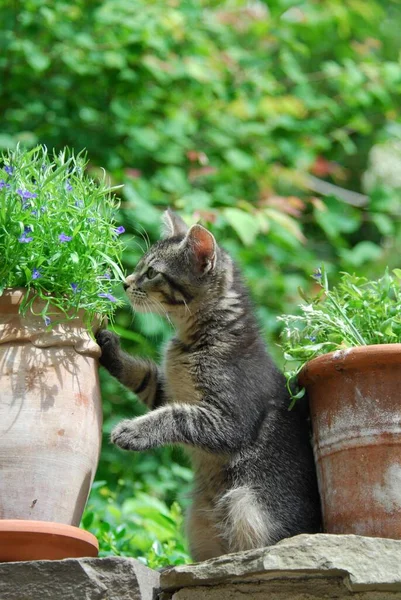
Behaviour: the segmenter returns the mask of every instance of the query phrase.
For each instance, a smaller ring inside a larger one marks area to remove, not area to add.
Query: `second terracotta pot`
[[[310,403],[314,440],[314,448],[322,506],[325,532],[339,534],[353,534],[401,539],[401,344],[391,344],[360,347],[332,353],[317,358],[309,362],[300,375],[300,384],[306,387]]]

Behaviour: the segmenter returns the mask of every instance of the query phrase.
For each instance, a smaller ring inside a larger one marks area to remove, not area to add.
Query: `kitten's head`
[[[168,209],[163,215],[164,229],[164,234],[162,239],[150,247],[137,265],[133,274],[127,277],[125,286],[126,292],[135,309],[139,311],[158,311],[157,307],[162,308],[171,316],[179,316],[193,304],[211,297],[220,285],[227,269],[226,258],[217,245],[214,237],[210,232],[200,225],[194,225],[189,228],[180,217]]]

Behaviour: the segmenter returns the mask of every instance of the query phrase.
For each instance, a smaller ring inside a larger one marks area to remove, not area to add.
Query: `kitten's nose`
[[[129,288],[129,284],[125,283],[123,283],[123,287],[125,291]]]

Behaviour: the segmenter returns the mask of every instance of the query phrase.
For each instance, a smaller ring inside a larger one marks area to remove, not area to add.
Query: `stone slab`
[[[358,592],[389,592],[401,599],[401,540],[362,537],[353,535],[303,534],[282,541],[274,546],[224,556],[197,564],[176,566],[161,573],[161,587],[163,591],[175,591],[174,599],[197,598],[198,596],[179,595],[176,591],[190,588],[211,587],[246,584],[250,582],[284,581],[296,584],[298,580],[314,580],[316,585],[317,580],[333,581],[333,587],[341,580],[343,588],[354,594]]]
[[[279,600],[399,600],[401,596],[399,592],[381,591],[350,592],[340,581],[333,580],[327,581],[301,581],[296,586],[290,581],[281,580],[278,582],[261,582],[235,584],[212,587],[204,587],[186,588],[158,600]]]
[[[242,600],[246,598],[263,600],[401,600],[401,541],[353,536],[317,534],[296,536],[271,547],[224,556],[197,564],[174,567],[159,573],[148,568],[137,560],[120,557],[73,559],[0,564],[0,600]]]
[[[159,587],[159,573],[148,568],[137,560],[118,557],[69,559],[57,561],[41,561],[6,563],[0,564],[0,600],[154,600]]]

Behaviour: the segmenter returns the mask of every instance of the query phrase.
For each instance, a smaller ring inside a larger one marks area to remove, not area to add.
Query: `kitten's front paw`
[[[153,445],[148,436],[144,435],[143,427],[141,425],[141,417],[134,419],[128,419],[121,422],[114,428],[111,434],[111,442],[121,448],[127,450],[139,451],[148,449],[154,446]]]
[[[111,349],[116,350],[120,348],[120,339],[118,335],[113,332],[106,329],[104,329],[97,332],[95,336],[97,342],[102,349],[102,350],[110,351]]]
[[[96,335],[96,340],[102,351],[99,361],[101,365],[105,367],[110,373],[116,377],[118,377],[121,371],[120,348],[120,343],[119,336],[108,330],[101,330]]]

